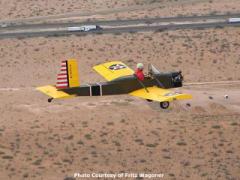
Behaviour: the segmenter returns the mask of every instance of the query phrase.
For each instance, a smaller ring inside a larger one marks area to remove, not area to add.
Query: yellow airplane
[[[54,99],[67,98],[79,96],[98,96],[113,95],[128,94],[145,99],[148,101],[156,101],[160,102],[160,107],[166,110],[169,106],[169,102],[176,100],[190,99],[193,97],[189,94],[185,94],[173,92],[168,89],[182,87],[183,77],[181,72],[172,72],[164,73],[157,70],[154,66],[150,64],[148,68],[148,75],[145,75],[144,80],[140,81],[136,76],[133,70],[123,63],[119,61],[115,61],[109,62],[94,66],[93,69],[105,78],[108,82],[103,82],[87,84],[80,86],[78,72],[78,67],[76,59],[69,59],[61,62],[61,67],[60,72],[57,76],[57,81],[56,85],[50,85],[38,87],[36,89],[49,96],[48,102],[50,102]]]

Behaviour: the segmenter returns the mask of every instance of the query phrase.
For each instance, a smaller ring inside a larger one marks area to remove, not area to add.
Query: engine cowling
[[[183,78],[182,73],[181,71],[177,72],[172,73],[172,82],[174,87],[182,87]]]

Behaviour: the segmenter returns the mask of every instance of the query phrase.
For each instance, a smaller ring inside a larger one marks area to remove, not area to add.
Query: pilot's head
[[[143,70],[144,66],[142,63],[138,63],[137,65],[137,69],[142,70]]]

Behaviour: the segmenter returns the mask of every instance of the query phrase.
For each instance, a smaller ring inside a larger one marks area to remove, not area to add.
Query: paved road
[[[240,23],[228,23],[227,19],[231,17],[240,17],[240,14],[235,14],[229,15],[216,15],[202,16],[180,17],[159,18],[147,19],[125,20],[104,21],[86,22],[76,23],[78,24],[72,23],[44,24],[37,24],[17,25],[13,25],[9,27],[0,29],[0,38],[22,38],[27,37],[50,36],[61,36],[74,34],[77,35],[95,34],[112,33],[116,34],[129,32],[132,33],[142,31],[163,31],[167,30],[188,29],[216,28],[222,28],[226,26],[233,26],[237,27],[240,26]],[[72,26],[79,26],[85,24],[96,24],[105,27],[101,30],[86,32],[71,32],[67,31],[67,27]]]
[[[13,30],[17,28],[19,29],[44,28],[56,28],[73,26],[88,25],[92,24],[99,25],[101,25],[117,26],[124,25],[141,24],[144,23],[149,24],[163,22],[174,22],[193,21],[205,20],[214,19],[227,19],[231,17],[240,17],[240,12],[236,14],[213,15],[195,16],[189,16],[169,17],[149,18],[141,19],[121,20],[110,20],[98,21],[72,22],[56,23],[52,23],[32,24],[23,24],[25,23],[17,24],[12,23],[9,27],[3,28],[9,30]]]

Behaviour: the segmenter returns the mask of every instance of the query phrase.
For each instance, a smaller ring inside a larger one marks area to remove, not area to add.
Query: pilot
[[[135,72],[136,77],[141,81],[145,80],[144,79],[144,75],[143,71],[144,67],[142,63],[138,63],[137,66],[137,68]]]

